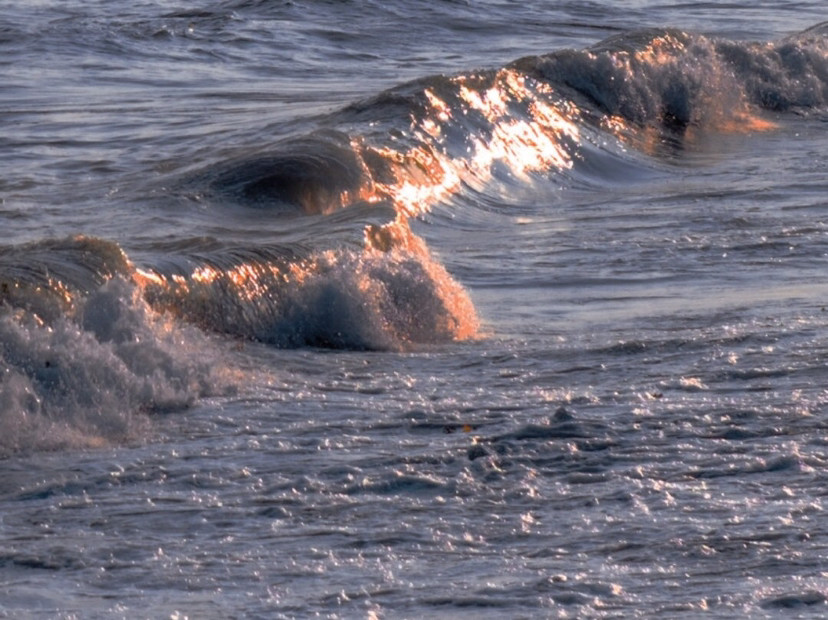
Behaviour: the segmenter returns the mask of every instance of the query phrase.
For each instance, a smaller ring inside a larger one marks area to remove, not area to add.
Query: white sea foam
[[[182,327],[152,311],[132,284],[116,277],[79,304],[75,317],[67,315],[47,324],[35,314],[21,309],[3,308],[0,320],[0,454],[20,451],[100,444],[132,437],[144,427],[147,413],[180,409],[191,405],[198,396],[224,389],[229,384],[221,375],[216,355],[194,329]]]
[[[317,346],[330,348],[403,350],[413,346],[471,338],[477,331],[477,316],[468,294],[431,255],[423,243],[401,222],[385,227],[371,229],[368,234],[369,247],[362,251],[347,250],[318,253],[305,260],[293,262],[250,261],[221,268],[205,267],[194,270],[187,278],[147,274],[137,276],[143,281],[147,298],[152,305],[207,329],[265,342],[281,347]]]

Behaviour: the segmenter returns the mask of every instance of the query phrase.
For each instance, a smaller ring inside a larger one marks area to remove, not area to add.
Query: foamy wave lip
[[[176,276],[169,277],[149,272],[139,273],[148,300],[153,306],[208,329],[285,347],[311,346],[344,349],[405,350],[421,344],[430,344],[473,337],[477,330],[477,316],[468,294],[428,252],[423,242],[409,232],[404,219],[384,227],[368,228],[366,249],[319,252],[299,262],[251,261],[220,268],[206,265],[186,277]]]
[[[137,437],[147,424],[145,413],[181,409],[189,406],[199,397],[227,389],[229,382],[213,370],[205,339],[192,330],[175,325],[150,309],[135,286],[121,278],[114,278],[79,303],[74,315],[66,315],[48,323],[29,311],[7,307],[0,310],[0,456],[23,451],[104,445]]]
[[[763,110],[779,111],[824,106],[828,98],[828,67],[823,25],[779,42],[766,44],[729,41],[673,30],[649,30],[618,35],[584,51],[567,50],[517,61],[513,66],[554,86],[585,110],[594,109],[612,120],[630,123],[636,127],[658,127],[681,132],[690,127],[729,131],[754,131],[773,127],[758,114]]]
[[[285,312],[263,328],[262,339],[278,344],[323,346],[336,348],[396,350],[407,349],[414,345],[450,341],[462,337],[467,330],[464,324],[475,315],[469,301],[441,266],[414,254],[392,253],[374,253],[363,255],[345,253],[335,257],[325,257],[320,263],[318,273],[292,291],[285,305]]]

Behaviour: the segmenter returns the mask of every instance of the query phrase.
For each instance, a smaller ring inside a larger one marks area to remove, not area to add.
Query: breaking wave
[[[329,213],[357,203],[391,203],[398,214],[417,215],[465,188],[484,188],[492,179],[525,180],[530,174],[563,175],[595,155],[596,146],[609,137],[648,152],[655,143],[679,139],[690,142],[701,132],[750,132],[774,129],[774,114],[824,108],[828,100],[828,25],[822,23],[798,35],[770,43],[737,42],[672,30],[651,30],[618,35],[586,50],[568,50],[523,58],[504,67],[448,77],[435,76],[403,84],[324,118],[318,131],[284,141],[263,152],[210,166],[201,179],[218,198],[236,200],[255,206],[290,208],[299,213]]]
[[[585,50],[568,50],[523,58],[503,67],[453,76],[433,76],[399,86],[321,118],[315,130],[248,151],[241,145],[236,157],[212,163],[176,182],[180,192],[224,210],[234,204],[280,224],[283,239],[267,239],[267,226],[256,243],[228,232],[201,251],[191,239],[174,240],[132,259],[127,246],[87,236],[0,247],[0,453],[21,449],[104,442],[130,436],[144,412],[180,408],[233,383],[216,375],[204,330],[279,346],[401,350],[476,337],[480,325],[470,297],[411,227],[411,220],[458,195],[484,193],[495,184],[515,188],[540,178],[575,184],[607,174],[602,164],[612,143],[621,147],[612,156],[657,156],[660,143],[691,142],[705,132],[751,132],[772,130],[782,114],[824,109],[828,101],[828,23],[771,44],[735,42],[670,30],[636,32],[618,36]]]
[[[22,247],[17,250],[29,272],[20,275],[22,265],[11,258],[16,253],[5,247],[2,257],[3,274],[0,282],[4,300],[0,314],[0,455],[26,450],[100,445],[132,439],[144,426],[145,414],[186,408],[200,397],[232,389],[232,380],[214,365],[215,357],[203,336],[194,329],[178,325],[151,309],[133,284],[120,272],[126,265],[110,244],[82,238]],[[65,263],[66,255],[83,256],[80,262]],[[48,264],[56,267],[54,276],[47,268]],[[39,254],[41,259],[36,267],[33,262]],[[19,277],[10,280],[10,271]]]

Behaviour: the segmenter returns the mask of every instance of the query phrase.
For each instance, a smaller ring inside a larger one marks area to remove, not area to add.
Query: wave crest
[[[285,347],[309,346],[348,349],[403,350],[414,346],[470,338],[477,333],[477,317],[468,294],[429,253],[424,243],[410,232],[405,221],[401,220],[382,227],[371,227],[367,233],[369,240],[365,250],[340,249],[314,253],[301,260],[283,260],[273,257],[235,261],[222,254],[202,258],[202,264],[187,275],[168,276],[149,270],[137,272],[136,277],[142,284],[146,297],[153,306],[208,329]]]
[[[746,43],[703,36],[676,30],[647,30],[619,35],[585,50],[566,50],[521,59],[502,68],[452,76],[435,76],[404,84],[330,115],[323,124],[333,128],[286,140],[264,153],[205,171],[213,186],[255,206],[288,204],[305,214],[329,213],[356,203],[388,203],[402,216],[419,215],[466,187],[481,188],[496,180],[525,180],[530,174],[565,175],[580,158],[588,157],[585,133],[609,134],[650,154],[657,153],[651,145],[661,140],[690,139],[699,131],[749,132],[773,129],[768,113],[819,108],[828,104],[828,57],[824,23],[799,35],[770,43]]]

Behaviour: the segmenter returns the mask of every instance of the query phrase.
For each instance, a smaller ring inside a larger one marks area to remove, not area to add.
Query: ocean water
[[[0,618],[254,618],[821,617],[828,613],[828,282],[828,15],[823,1],[600,2],[234,0],[95,2],[0,2],[0,509]]]

